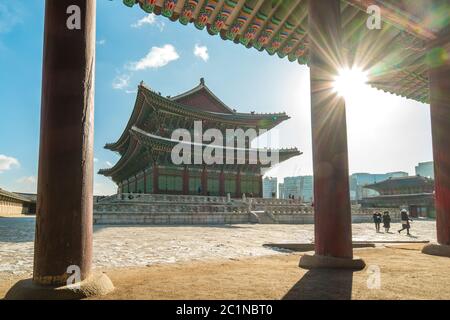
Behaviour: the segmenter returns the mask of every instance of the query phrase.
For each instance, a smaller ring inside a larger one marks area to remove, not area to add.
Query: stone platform
[[[94,224],[140,224],[163,225],[210,225],[251,223],[272,224],[310,224],[314,223],[313,209],[310,205],[304,204],[297,200],[281,199],[265,199],[259,198],[229,199],[226,197],[204,196],[166,195],[140,194],[120,194],[101,199],[94,205]],[[390,211],[393,222],[399,221],[399,212],[391,209],[363,209],[355,207],[352,210],[352,223],[367,223],[372,222],[372,216],[374,212]]]

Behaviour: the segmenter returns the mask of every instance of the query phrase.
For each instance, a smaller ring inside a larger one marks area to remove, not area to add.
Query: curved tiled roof
[[[406,177],[395,177],[376,183],[364,186],[366,188],[375,190],[379,190],[397,188],[405,188],[421,186],[434,186],[434,180],[432,179],[420,176],[410,176]]]
[[[232,114],[236,112],[224,103],[207,87],[205,83],[204,78],[201,78],[199,85],[192,89],[188,91],[171,98],[171,100],[179,103],[184,105],[188,105],[195,108],[200,108],[205,111],[208,111],[221,113]]]
[[[174,140],[149,133],[137,127],[133,126],[130,130],[131,141],[126,152],[112,168],[98,170],[100,174],[113,177],[118,174],[137,158],[141,156],[144,150],[150,150],[158,152],[171,152],[174,146],[180,143],[180,141]],[[278,152],[279,156],[279,161],[282,162],[294,157],[303,154],[296,148],[286,148],[284,149],[244,149],[247,151],[267,151]],[[204,147],[211,145],[201,144],[202,151]],[[227,147],[217,146],[220,148],[227,149]],[[186,143],[192,145],[196,143]],[[235,150],[240,150],[237,148],[232,148]],[[114,179],[119,181],[121,179]]]
[[[114,151],[125,152],[129,139],[129,131],[134,126],[140,126],[147,118],[152,111],[157,110],[163,110],[170,113],[187,117],[197,120],[205,120],[222,124],[229,125],[232,127],[237,126],[244,128],[256,128],[269,130],[284,121],[290,118],[286,113],[240,113],[233,111],[231,113],[217,112],[213,112],[194,106],[185,105],[178,102],[179,99],[199,92],[200,88],[211,92],[204,83],[185,94],[172,98],[164,97],[158,93],[153,91],[142,82],[139,86],[136,101],[132,113],[124,131],[119,139],[114,143],[106,144],[105,148]],[[219,99],[214,96],[213,99]]]
[[[378,89],[422,102],[429,102],[429,90],[427,45],[436,39],[437,35],[448,22],[450,9],[448,1],[375,0],[343,0],[341,5],[345,52],[350,61],[354,61],[369,74],[369,84]],[[125,4],[130,7],[137,4],[146,12],[161,15],[184,25],[192,22],[197,29],[206,29],[210,35],[218,35],[222,38],[273,55],[303,64],[307,64],[309,59],[308,18],[307,0],[124,0]],[[365,26],[368,19],[367,8],[374,3],[381,8],[381,16],[384,22],[382,30],[370,30]],[[448,54],[450,48],[440,48]],[[435,57],[439,61],[439,52]]]
[[[5,190],[0,188],[0,195],[8,198],[27,203],[32,202],[32,200],[18,194],[11,192]]]

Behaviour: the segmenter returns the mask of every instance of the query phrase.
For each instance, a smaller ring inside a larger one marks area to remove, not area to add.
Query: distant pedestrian
[[[410,231],[409,233],[410,227],[410,221],[412,221],[409,217],[407,210],[403,209],[401,212],[401,217],[402,229],[398,230],[399,235],[403,230],[407,230],[407,235],[410,235]]]
[[[390,227],[391,219],[390,215],[388,211],[386,211],[385,213],[384,211],[383,218],[383,225],[386,233],[390,233],[389,232]]]
[[[373,215],[373,219],[375,226],[377,234],[379,232],[380,232],[381,218],[381,214],[379,213],[374,213]]]

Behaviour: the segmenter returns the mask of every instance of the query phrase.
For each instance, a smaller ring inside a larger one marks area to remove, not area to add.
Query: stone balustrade
[[[100,199],[97,203],[99,204],[115,202],[135,202],[155,203],[159,202],[182,203],[217,203],[238,202],[242,201],[239,199],[232,199],[229,201],[227,201],[227,197],[213,196],[184,195],[177,195],[155,194],[124,193]]]
[[[314,223],[314,210],[313,206],[302,204],[299,200],[285,199],[264,199],[258,198],[236,199],[227,199],[227,197],[209,196],[177,195],[143,194],[120,194],[101,199],[94,205],[94,222],[98,224],[229,224],[257,222],[261,223],[306,224]],[[363,209],[354,205],[352,209],[352,219],[354,223],[372,222],[372,216],[374,212],[390,211],[393,223],[400,220],[400,210],[386,209]]]

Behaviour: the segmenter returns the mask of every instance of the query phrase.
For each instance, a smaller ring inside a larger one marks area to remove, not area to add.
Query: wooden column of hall
[[[219,195],[222,196],[226,196],[225,191],[225,175],[223,167],[220,172],[219,179]]]
[[[351,219],[351,208],[349,192],[349,180],[348,157],[345,100],[334,92],[333,83],[343,60],[341,56],[341,29],[340,0],[322,0],[318,1],[309,1],[310,66],[312,134],[314,183],[315,250],[316,255],[343,258],[353,258]]]
[[[238,167],[238,171],[236,177],[236,197],[238,198],[242,197],[241,190],[241,171],[240,167]]]
[[[189,174],[188,167],[186,166],[184,166],[183,173],[183,194],[188,195],[189,193]]]
[[[263,195],[263,177],[261,174],[258,178],[259,188],[259,197],[261,197],[262,199]]]
[[[155,194],[159,194],[159,170],[158,166],[156,162],[154,162],[153,167],[152,174],[153,172],[153,193]]]
[[[434,43],[429,53],[429,59],[430,69],[429,73],[430,83],[430,107],[432,132],[435,177],[435,196],[437,239],[438,243],[446,246],[450,246],[450,59],[447,54],[450,47],[450,31],[448,26],[440,35],[438,40]]]
[[[207,195],[208,191],[208,172],[206,166],[204,166],[202,171],[201,178],[202,191],[202,195]]]
[[[46,0],[45,18],[41,118],[37,208],[33,282],[42,285],[65,285],[68,277],[68,266],[76,266],[80,268],[82,281],[91,274],[92,254],[93,203],[93,157],[94,105],[95,37],[95,22],[96,2],[88,0]],[[79,29],[76,25],[77,20],[69,21],[71,11],[81,24]]]
[[[146,194],[147,194],[147,173],[145,168],[143,171],[143,176],[144,188],[143,193]]]

